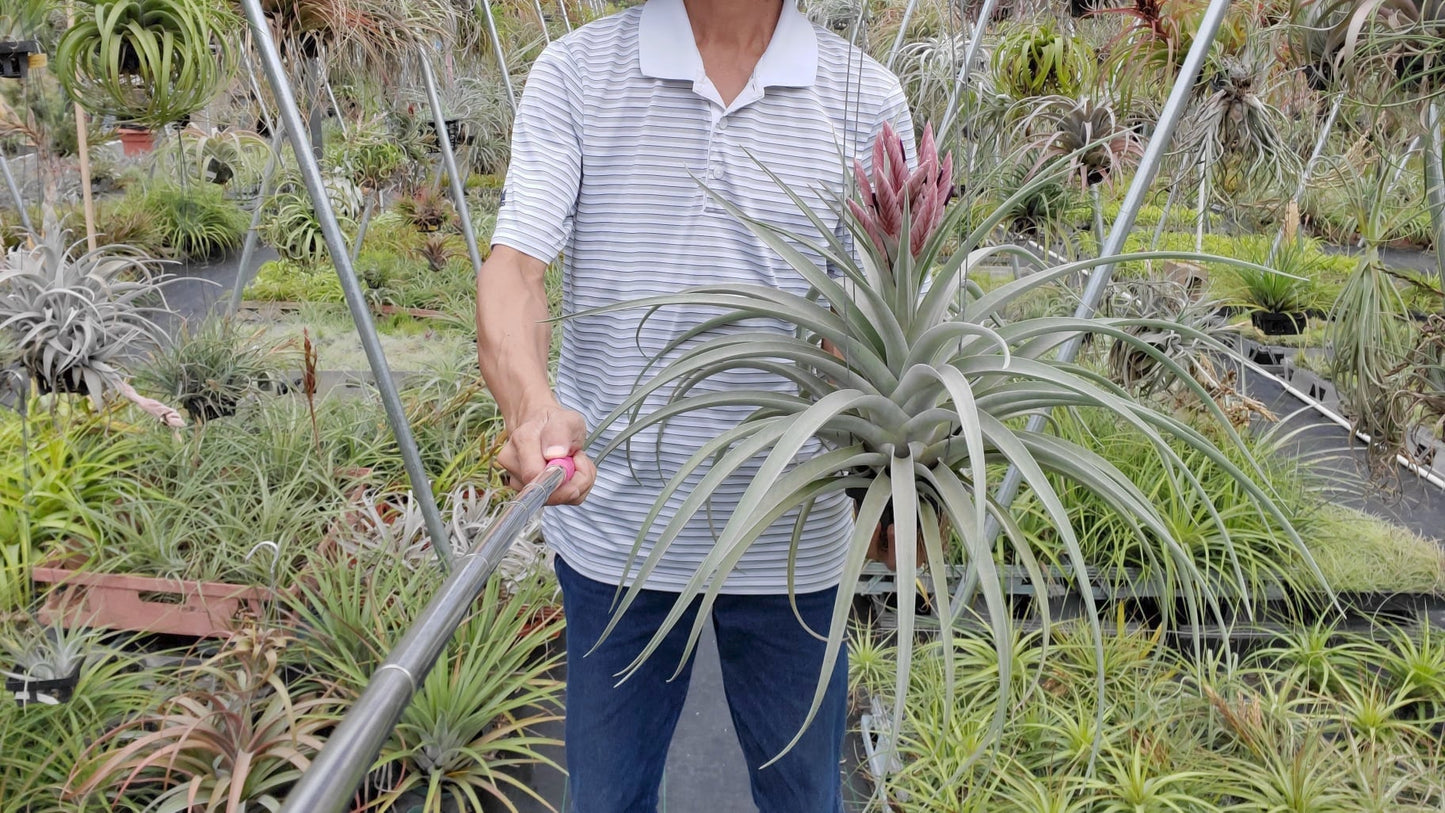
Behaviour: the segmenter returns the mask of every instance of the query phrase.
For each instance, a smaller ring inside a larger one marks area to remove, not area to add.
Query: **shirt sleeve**
[[[527,79],[513,124],[511,157],[491,244],[508,246],[547,263],[555,259],[569,238],[582,172],[582,96],[579,75],[561,41],[549,45],[533,64]]]

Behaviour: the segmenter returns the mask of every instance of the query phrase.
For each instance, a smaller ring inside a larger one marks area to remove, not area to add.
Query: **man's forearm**
[[[556,405],[548,375],[551,329],[544,282],[546,265],[540,261],[509,248],[498,246],[483,266],[478,278],[477,320],[479,365],[483,378],[497,403],[507,427],[511,430],[530,413],[540,408]]]

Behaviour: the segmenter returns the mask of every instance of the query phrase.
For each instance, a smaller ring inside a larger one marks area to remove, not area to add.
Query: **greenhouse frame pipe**
[[[482,259],[465,197],[465,184],[460,175],[448,132],[446,128],[444,115],[437,89],[434,73],[424,48],[419,54],[421,68],[437,134],[437,138],[445,169],[449,177],[454,206],[457,212],[462,232],[473,266],[474,275],[481,272]]]
[[[533,4],[539,19],[539,23],[544,37],[545,44],[550,45],[551,41],[550,33],[548,29],[546,17],[540,0],[533,0]]]
[[[230,301],[230,313],[234,314],[239,311],[242,302],[243,292],[251,277],[250,267],[259,238],[259,226],[265,202],[280,161],[279,152],[284,149],[284,126],[273,129],[268,160],[264,169],[251,215],[251,221],[243,243],[242,251]]]
[[[890,71],[892,71],[895,60],[905,38],[906,32],[918,0],[908,0],[896,35],[884,66]]]
[[[307,130],[260,4],[261,0],[241,0],[279,110],[282,128],[288,137],[303,181],[311,200],[373,375],[387,418],[397,442],[413,495],[419,505],[435,552],[445,572],[453,569],[449,533],[439,511],[401,400],[368,308],[367,300],[350,260],[349,247],[332,208],[317,161],[308,143]]]
[[[565,465],[551,464],[501,512],[475,547],[444,582],[382,664],[373,673],[365,689],[287,797],[281,813],[343,813],[411,700],[515,539],[542,508],[547,498],[570,476]]]
[[[566,0],[558,0],[558,5],[566,30],[570,33],[573,29],[566,7]]]
[[[1442,121],[1441,102],[1432,99],[1426,110],[1426,122],[1427,132],[1423,140],[1424,149],[1424,167],[1427,198],[1431,217],[1437,269],[1442,289],[1445,289],[1445,164],[1445,138],[1442,134]],[[1445,312],[1445,303],[1442,303],[1442,312]]]
[[[0,152],[0,169],[3,173],[8,190],[20,215],[22,226],[31,236],[38,236],[32,224],[22,196],[11,169],[8,161],[2,152]]]
[[[1101,250],[1100,257],[1108,257],[1120,254],[1168,150],[1175,129],[1187,106],[1189,95],[1230,6],[1230,0],[1210,0],[1192,44],[1160,115],[1116,219]],[[1078,318],[1091,318],[1110,280],[1114,267],[1112,263],[1101,266],[1091,273],[1074,316]],[[1022,483],[1022,472],[1011,463],[995,495],[995,502],[1006,510],[1010,508]],[[954,621],[958,618],[977,586],[977,568],[971,568],[969,576],[963,580],[954,595]],[[1076,357],[1082,345],[1083,336],[1074,336],[1063,343],[1058,352],[1057,360],[1067,364]],[[985,542],[990,546],[1002,527],[991,514],[985,529]],[[1048,421],[1047,415],[1035,414],[1028,420],[1026,431],[1037,432],[1042,430]]]
[[[1343,100],[1343,93],[1335,95],[1333,103],[1314,146],[1311,155],[1302,169],[1300,178],[1291,200],[1298,202],[1304,193],[1311,175],[1313,167],[1318,161],[1324,150],[1328,136],[1332,130]],[[1267,258],[1272,262],[1282,242],[1285,231],[1291,225],[1285,222],[1275,237]]]
[[[950,95],[941,124],[937,129],[937,138],[940,143],[945,141],[955,118],[960,100],[961,89],[967,85],[974,59],[987,27],[987,22],[993,15],[998,0],[984,0],[964,54],[964,62],[959,71]]]
[[[482,0],[482,4],[487,27],[493,46],[501,73],[501,77],[507,93],[507,99],[514,115],[516,114],[517,103],[514,91],[511,84],[509,72],[499,35],[496,28],[494,18],[489,0]]]

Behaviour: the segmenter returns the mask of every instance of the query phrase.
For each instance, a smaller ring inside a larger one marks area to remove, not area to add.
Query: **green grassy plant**
[[[113,504],[145,497],[146,488],[124,476],[129,469],[123,443],[118,440],[110,416],[76,414],[58,405],[54,415],[38,399],[30,401],[24,414],[0,409],[0,567],[0,610],[17,610],[29,600],[28,569],[48,546],[70,540],[91,544],[100,538],[102,524],[96,514]]]
[[[1306,540],[1321,571],[1332,586],[1344,592],[1387,593],[1426,593],[1445,595],[1445,552],[1437,541],[1430,540],[1392,523],[1343,506],[1328,505],[1323,507]]]
[[[561,655],[544,647],[561,629],[560,617],[544,611],[555,601],[553,581],[533,576],[516,585],[515,592],[503,592],[500,579],[493,579],[422,685],[373,767],[373,803],[378,810],[403,810],[403,803],[420,804],[422,810],[439,811],[454,803],[479,811],[483,798],[538,794],[508,771],[524,764],[553,764],[541,747],[560,744],[534,733],[534,726],[556,719],[562,685],[548,674],[558,664]],[[314,584],[306,586],[296,608],[314,634],[305,639],[306,658],[335,680],[344,698],[356,697],[381,659],[405,630],[436,584],[434,566],[424,565],[420,576],[364,556],[365,567],[348,562],[319,567]]]
[[[1098,716],[1093,693],[1079,690],[1094,667],[1091,634],[1083,625],[1056,625],[1051,638],[1029,637],[1015,642],[1013,656],[1022,664],[1044,666],[1015,698],[1017,723],[1005,732],[994,761],[968,764],[968,744],[986,726],[990,711],[987,695],[956,694],[950,702],[944,692],[946,651],[938,646],[921,649],[915,661],[905,723],[896,742],[902,768],[876,780],[890,810],[912,813],[946,811],[1284,811],[1431,810],[1445,800],[1439,776],[1445,764],[1433,729],[1442,722],[1438,700],[1445,696],[1445,650],[1436,631],[1380,630],[1377,635],[1342,632],[1322,624],[1298,639],[1283,639],[1248,656],[1207,652],[1197,658],[1159,644],[1158,631],[1130,630],[1120,621],[1104,642],[1110,677]],[[889,697],[894,688],[886,667],[861,686],[865,696]],[[990,668],[974,654],[962,654],[952,664],[959,671]],[[1096,762],[1089,759],[1096,741],[1100,749]],[[1046,660],[1036,651],[1046,646],[1052,651]]]
[[[184,186],[168,183],[158,183],[147,188],[135,203],[139,210],[151,219],[169,253],[175,257],[188,260],[208,259],[239,247],[248,225],[247,214],[236,202],[226,197],[221,187],[213,184],[192,183]]]
[[[328,267],[319,267],[303,262],[282,259],[264,262],[245,291],[246,298],[261,301],[342,303],[344,299],[337,275]]]
[[[293,347],[269,345],[260,342],[260,331],[244,332],[228,319],[212,318],[195,327],[187,325],[170,344],[158,350],[138,374],[137,382],[168,403],[178,404],[193,421],[203,421],[233,414],[240,400],[280,381],[282,370],[297,367]]]

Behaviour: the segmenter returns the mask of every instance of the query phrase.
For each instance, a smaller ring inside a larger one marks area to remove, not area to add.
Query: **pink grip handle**
[[[558,467],[564,471],[564,482],[568,481],[574,476],[576,469],[575,460],[570,456],[555,458],[546,460],[546,467]]]

